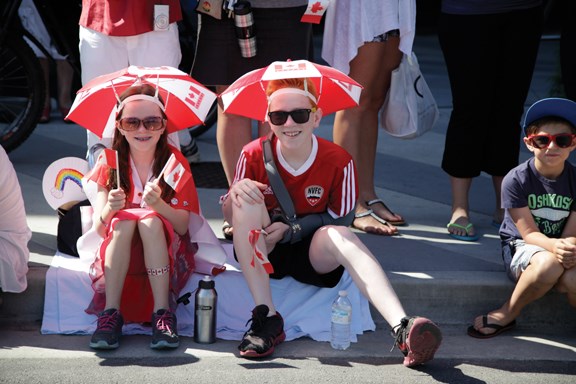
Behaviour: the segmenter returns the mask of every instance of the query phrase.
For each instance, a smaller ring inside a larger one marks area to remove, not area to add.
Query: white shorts
[[[517,282],[522,272],[530,265],[531,259],[535,254],[542,251],[547,251],[543,248],[532,244],[527,244],[522,240],[515,240],[502,248],[502,255],[508,276],[513,282]]]
[[[94,77],[120,70],[130,65],[136,65],[153,67],[165,65],[177,68],[180,64],[182,55],[179,40],[178,28],[176,23],[171,23],[167,31],[153,31],[133,36],[109,36],[81,26],[79,32],[80,43],[79,48],[82,70],[82,83],[85,84]]]
[[[80,26],[79,35],[80,40],[79,47],[82,72],[81,76],[83,84],[98,76],[106,74],[120,70],[131,65],[136,65],[153,67],[166,65],[178,68],[182,56],[180,47],[178,27],[176,23],[171,23],[167,31],[154,31],[132,36],[109,36],[87,28]],[[111,143],[111,138],[100,139],[94,134],[88,131],[87,145],[88,149],[99,142],[109,147]],[[177,132],[169,135],[169,142],[177,148],[181,147]]]

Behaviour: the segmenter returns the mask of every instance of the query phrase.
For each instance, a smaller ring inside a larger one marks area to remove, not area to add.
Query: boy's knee
[[[574,266],[573,268],[565,270],[561,276],[558,281],[557,287],[556,287],[559,292],[564,293],[569,293],[576,296],[576,269]]]
[[[565,271],[563,267],[550,252],[545,257],[533,258],[530,265],[534,270],[537,280],[544,282],[551,283],[557,282]]]

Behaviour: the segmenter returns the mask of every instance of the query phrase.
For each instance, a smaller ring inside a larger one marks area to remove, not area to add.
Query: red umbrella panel
[[[168,132],[175,132],[203,122],[217,96],[211,91],[184,72],[170,66],[156,67],[148,67],[130,66],[122,70],[94,78],[78,91],[70,111],[66,118],[80,125],[101,137],[112,137],[117,110],[116,108],[118,97],[124,90],[138,82],[150,84],[158,89],[160,97],[164,100],[166,113],[168,117],[167,126]]]
[[[345,74],[331,67],[318,64],[305,60],[297,60],[295,61],[277,61],[266,67],[249,72],[238,79],[219,96],[222,100],[224,112],[243,116],[262,121],[264,120],[268,105],[266,93],[266,88],[269,81],[273,80],[291,78],[310,78],[314,83],[318,92],[318,107],[322,109],[324,115],[348,108],[357,106],[362,89],[361,85]]]

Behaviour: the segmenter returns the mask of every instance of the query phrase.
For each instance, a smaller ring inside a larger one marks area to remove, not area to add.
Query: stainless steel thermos
[[[217,304],[217,293],[215,289],[215,283],[209,276],[205,276],[203,279],[199,281],[199,285],[195,295],[195,310],[194,333],[194,338],[195,342],[205,344],[214,343],[216,339],[216,326]]]
[[[240,0],[235,3],[234,8],[234,18],[236,34],[240,48],[242,57],[249,58],[256,56],[256,34],[254,26],[254,20],[250,2],[248,1]]]

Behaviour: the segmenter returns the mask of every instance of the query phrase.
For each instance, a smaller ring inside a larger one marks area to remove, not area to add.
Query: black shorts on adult
[[[316,272],[310,262],[309,251],[313,236],[311,235],[294,244],[287,243],[283,244],[280,243],[276,245],[268,257],[274,269],[274,273],[269,276],[273,279],[280,279],[289,276],[302,283],[321,287],[332,288],[338,284],[344,272],[344,267],[340,266],[328,273],[324,274],[320,274]]]
[[[201,13],[198,43],[192,70],[192,78],[207,86],[229,85],[244,74],[253,70],[265,67],[275,61],[310,59],[312,32],[311,24],[299,22],[306,9],[306,6],[285,8],[253,8],[254,26],[256,33],[256,55],[251,58],[243,58],[235,32],[234,19],[226,17],[219,20]]]

